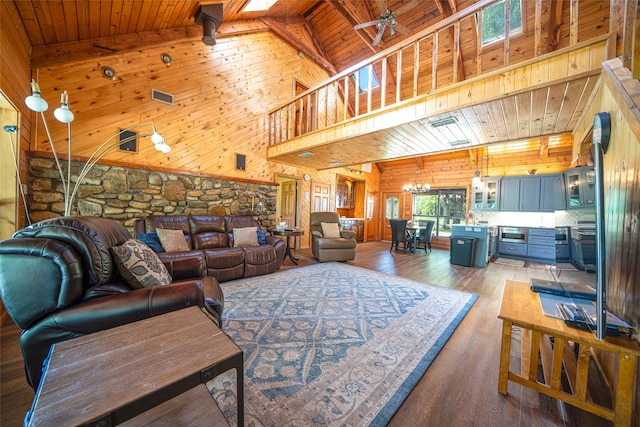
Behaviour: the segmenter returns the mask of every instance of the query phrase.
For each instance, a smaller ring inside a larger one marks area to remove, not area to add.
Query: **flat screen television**
[[[606,268],[605,231],[604,180],[603,157],[608,148],[610,135],[610,114],[605,112],[599,112],[594,118],[592,137],[594,161],[595,183],[596,232],[596,287],[597,291],[596,308],[597,312],[596,321],[596,329],[594,333],[599,341],[604,338],[606,334],[607,321],[606,308]]]

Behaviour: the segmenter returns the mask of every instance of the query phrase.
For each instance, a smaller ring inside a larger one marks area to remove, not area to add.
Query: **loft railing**
[[[510,2],[502,0],[483,0],[457,13],[356,65],[347,69],[324,82],[300,94],[285,104],[269,112],[269,146],[273,145],[365,115],[388,108],[468,79],[480,76],[541,55],[543,26],[542,2],[535,1],[534,17],[527,19],[527,1],[522,2],[522,28],[515,32],[510,31]],[[494,3],[505,2],[504,12],[505,30],[503,38],[488,44],[483,42],[482,26],[483,11]],[[570,8],[569,46],[578,44],[578,7],[584,0],[575,0],[568,3]],[[560,42],[558,32],[547,27],[547,43],[553,51]],[[551,11],[545,24],[550,27],[555,23],[559,28],[562,18],[562,9]],[[462,55],[473,58],[474,69],[465,69]],[[461,42],[461,36],[472,35],[473,41]],[[522,52],[529,49],[533,50],[533,55]],[[361,75],[366,76],[366,81],[361,81]],[[515,55],[511,50],[515,45]]]

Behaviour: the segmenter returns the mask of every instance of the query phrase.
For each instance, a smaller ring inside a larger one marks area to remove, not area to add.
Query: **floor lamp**
[[[73,187],[71,185],[71,133],[70,124],[74,119],[74,115],[69,108],[68,94],[65,90],[61,95],[61,106],[54,111],[54,117],[59,121],[67,124],[68,159],[66,178],[60,163],[57,153],[53,144],[44,112],[48,109],[48,103],[41,97],[39,85],[33,79],[31,82],[32,94],[25,99],[26,106],[33,111],[40,113],[47,136],[61,180],[64,194],[64,216],[71,215],[73,201],[80,185],[95,164],[99,162],[106,154],[136,138],[149,136],[156,149],[165,154],[169,153],[171,149],[163,136],[159,134],[154,123],[149,121],[133,125],[116,133],[96,148],[80,171]],[[152,132],[120,139],[120,135],[131,130],[143,126],[151,126]],[[17,130],[17,126],[5,126],[5,131],[9,132],[7,128],[12,128],[14,134]],[[19,172],[17,162],[15,162],[17,175],[19,180]],[[22,192],[23,200],[26,208],[26,201]]]

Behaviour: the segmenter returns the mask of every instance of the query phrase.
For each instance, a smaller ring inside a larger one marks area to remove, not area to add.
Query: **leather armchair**
[[[320,262],[343,261],[349,261],[355,259],[355,252],[356,244],[355,233],[351,231],[346,231],[341,229],[339,215],[335,212],[314,212],[310,214],[310,229],[312,237],[312,253]],[[324,237],[321,223],[337,223],[340,229],[340,238],[335,238]]]
[[[139,289],[133,289],[120,277],[109,249],[132,238],[126,228],[116,221],[94,217],[60,217],[38,223],[16,232],[12,238],[0,242],[0,295],[10,317],[23,331],[20,340],[28,383],[36,389],[42,375],[42,365],[53,344],[172,311],[196,305],[215,322],[219,323],[223,308],[223,293],[214,277],[185,277],[185,271],[168,270],[183,278],[168,285]]]

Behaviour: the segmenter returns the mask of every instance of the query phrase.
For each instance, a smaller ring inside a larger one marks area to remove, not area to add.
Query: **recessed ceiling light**
[[[169,54],[165,53],[162,53],[161,55],[161,59],[164,64],[168,66],[169,66],[173,63],[173,59],[172,58]]]
[[[241,11],[246,12],[265,11],[271,8],[275,4],[277,0],[250,0],[246,7]]]
[[[300,157],[305,158],[313,156],[314,154],[310,152],[304,152],[297,155]]]
[[[343,163],[335,161],[334,162],[330,162],[329,165],[333,167],[336,167],[341,165]]]
[[[107,66],[102,66],[101,71],[102,76],[110,80],[115,80],[117,75],[116,71],[112,68]]]

